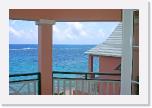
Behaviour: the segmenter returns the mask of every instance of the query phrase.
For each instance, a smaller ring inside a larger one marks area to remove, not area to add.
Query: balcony
[[[56,95],[119,95],[120,93],[120,73],[93,73],[75,72],[60,72],[54,71],[53,74],[53,94]],[[9,78],[10,76],[9,94],[12,95],[39,95],[41,94],[40,89],[41,86],[40,81],[40,73],[30,73],[28,74],[18,74],[10,75]]]
[[[120,95],[120,73],[94,73],[76,72],[60,72],[54,71],[53,74],[53,95]],[[40,79],[40,73],[29,73],[27,74],[14,74],[9,76],[10,79],[9,84],[9,94],[12,95],[41,95],[41,91],[40,90],[41,86]],[[139,94],[138,92],[139,86],[139,82],[135,81],[132,81],[132,94]]]

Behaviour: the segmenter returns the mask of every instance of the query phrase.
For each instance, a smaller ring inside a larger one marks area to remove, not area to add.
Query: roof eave
[[[101,56],[114,57],[121,57],[123,55],[118,55],[106,54],[101,54],[93,53],[85,52],[85,54],[96,56]]]

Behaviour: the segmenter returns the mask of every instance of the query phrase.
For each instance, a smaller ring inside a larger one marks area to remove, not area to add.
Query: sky
[[[101,43],[107,39],[114,29],[119,23],[120,22],[56,22],[54,26],[53,24],[53,44],[92,44],[97,44]],[[14,20],[10,20],[9,23],[9,43],[12,44],[37,44],[38,42],[38,28],[34,21],[30,21]]]

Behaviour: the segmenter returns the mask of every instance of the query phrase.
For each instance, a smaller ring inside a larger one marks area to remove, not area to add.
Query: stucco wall
[[[117,69],[115,68],[119,66],[121,62],[121,58],[119,57],[112,57],[100,56],[99,59],[99,71],[102,73],[107,73],[105,72],[111,73],[115,73],[120,71],[116,70],[114,69]],[[120,82],[116,81],[112,81],[114,82],[103,82],[101,85],[99,82],[98,87],[98,92],[104,95],[109,94],[109,95],[112,94],[119,95],[120,93]],[[99,77],[103,79],[114,80],[120,80],[120,76],[114,76],[110,75],[112,76],[107,75],[103,75]]]
[[[99,63],[99,71],[102,72],[113,72],[118,65],[120,65],[121,62],[121,58],[119,57],[112,57],[104,56],[100,56]]]

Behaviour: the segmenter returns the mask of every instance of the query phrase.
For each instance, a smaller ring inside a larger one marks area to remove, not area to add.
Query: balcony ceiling
[[[9,18],[15,20],[30,20],[35,21],[40,19],[44,19],[60,21],[121,21],[122,19],[122,10],[120,9],[10,9],[9,12]]]

